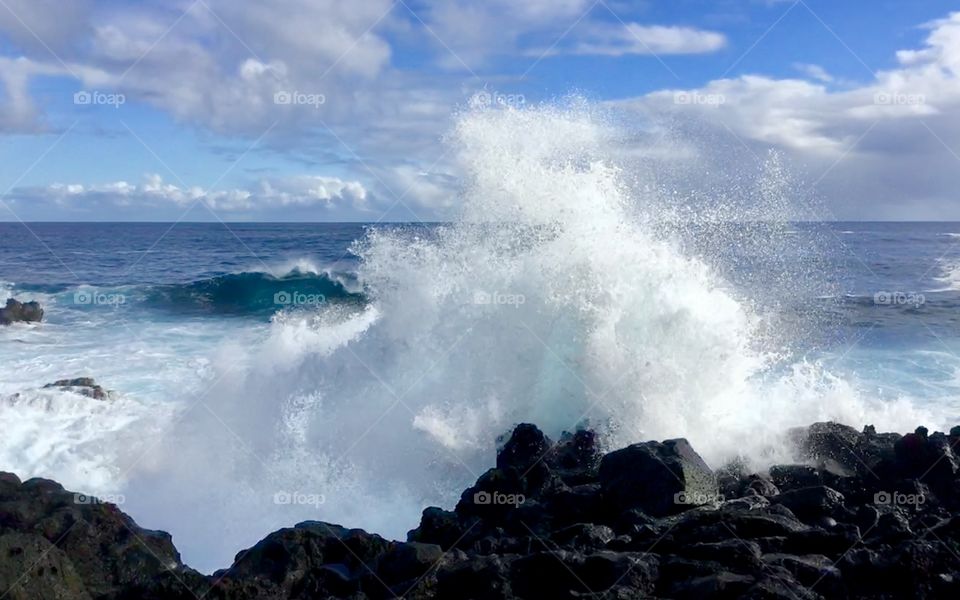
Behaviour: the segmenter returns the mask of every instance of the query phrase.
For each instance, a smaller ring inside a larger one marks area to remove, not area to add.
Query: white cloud
[[[21,220],[47,214],[55,206],[60,212],[82,217],[102,214],[106,211],[115,216],[134,218],[146,214],[161,214],[176,218],[195,205],[205,206],[223,219],[267,216],[274,219],[295,211],[307,210],[319,218],[358,215],[372,210],[372,195],[361,182],[326,176],[303,175],[285,178],[265,178],[248,187],[209,191],[199,187],[185,187],[166,182],[159,174],[148,174],[140,184],[118,181],[91,185],[58,183],[42,187],[19,188],[12,191],[6,201]]]
[[[812,79],[826,83],[834,82],[834,77],[829,74],[822,66],[814,64],[800,63],[794,63],[793,67],[800,72]]]
[[[554,50],[554,53],[568,52],[573,54],[619,56],[630,54],[645,55],[665,55],[710,53],[723,48],[726,44],[726,37],[721,33],[688,27],[612,23],[594,23],[584,26],[584,31],[577,34],[578,41],[569,48]]]
[[[723,98],[723,102],[677,102],[678,90],[657,92],[622,104],[629,108],[655,114],[683,114],[759,150],[770,145],[787,151],[794,164],[803,166],[821,193],[831,200],[833,212],[841,218],[960,218],[956,189],[960,189],[960,104],[960,11],[931,24],[923,48],[899,51],[897,68],[879,72],[871,82],[832,91],[820,81],[774,78],[752,75],[713,81],[698,89],[682,91],[686,98]]]

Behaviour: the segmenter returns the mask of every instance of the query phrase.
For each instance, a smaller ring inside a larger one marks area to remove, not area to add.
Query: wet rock
[[[769,472],[771,481],[782,491],[787,491],[802,488],[816,486],[822,484],[819,472],[814,468],[808,465],[777,465],[770,468]]]
[[[564,483],[570,486],[576,486],[595,482],[597,480],[599,464],[602,457],[597,433],[587,430],[580,430],[574,433],[565,432],[556,446],[549,451],[546,458],[547,464],[560,478]]]
[[[68,556],[49,541],[40,535],[21,533],[7,533],[0,536],[0,589],[4,590],[4,598],[12,600],[55,600],[66,599],[87,600],[91,598],[83,581],[74,568]]]
[[[606,454],[601,461],[599,473],[600,481],[604,495],[614,508],[621,511],[637,507],[652,516],[666,516],[700,505],[712,503],[719,500],[719,493],[714,475],[702,459],[693,449],[685,439],[637,444]]]
[[[718,564],[739,572],[747,572],[752,571],[760,567],[761,547],[753,540],[728,539],[719,542],[703,543],[698,543],[680,546],[671,550],[676,554],[683,557],[700,561],[707,561]]]
[[[113,505],[68,492],[55,482],[0,473],[0,583],[8,583],[17,570],[30,574],[19,585],[15,579],[9,597],[114,600],[287,600],[327,599],[376,600],[399,597],[415,600],[475,599],[480,600],[687,598],[955,598],[960,590],[960,514],[956,498],[958,475],[951,466],[960,429],[948,435],[920,430],[901,438],[867,429],[861,433],[832,424],[817,424],[798,433],[812,465],[784,465],[770,468],[770,479],[737,465],[721,470],[725,493],[736,497],[697,504],[680,502],[680,494],[717,494],[717,480],[683,440],[638,444],[605,455],[595,468],[598,444],[594,435],[568,434],[555,446],[534,426],[520,425],[503,445],[497,464],[464,493],[454,512],[428,507],[406,543],[392,542],[363,531],[312,520],[274,532],[238,556],[230,568],[206,577],[182,565],[168,534],[141,529]],[[850,458],[876,460],[871,471],[850,471]]]
[[[74,586],[73,574],[80,578],[87,593],[94,597],[116,593],[120,590],[150,584],[171,571],[186,579],[196,574],[183,565],[169,535],[164,532],[142,529],[115,505],[88,495],[66,491],[58,483],[42,479],[30,479],[17,486],[15,477],[5,477],[0,490],[0,532],[7,534],[20,533],[36,536],[56,546],[57,552],[49,558],[64,580],[59,583],[52,580],[42,584],[43,589],[60,585]],[[19,538],[25,545],[23,552],[30,553],[44,546],[41,541]]]
[[[726,572],[722,572],[675,583],[667,589],[670,597],[682,600],[686,599],[695,600],[707,598],[739,598],[757,581],[753,576]]]
[[[43,385],[44,389],[57,388],[77,393],[98,400],[105,400],[109,398],[110,392],[98,385],[93,378],[85,377],[66,379],[59,380],[49,384]]]
[[[576,524],[557,531],[551,535],[551,539],[561,545],[581,549],[601,549],[616,537],[614,532],[609,526],[590,524]]]
[[[823,555],[794,555],[773,553],[764,555],[762,559],[766,565],[772,565],[784,568],[792,574],[801,584],[826,597],[843,597],[844,593],[841,570],[835,566],[834,561]]]
[[[24,303],[11,298],[6,301],[5,307],[0,308],[0,325],[8,325],[19,322],[41,322],[44,315],[44,311],[38,302],[33,301]]]
[[[857,451],[861,444],[863,434],[851,427],[833,422],[820,422],[807,427],[791,430],[790,437],[799,450],[801,459],[811,461],[821,469],[848,475],[860,472],[867,467]]]
[[[513,557],[481,556],[441,567],[437,575],[437,598],[471,598],[477,600],[497,600],[513,598],[509,581],[510,565]]]
[[[521,471],[526,471],[544,460],[552,447],[552,442],[533,424],[519,424],[513,431],[508,439],[498,453],[496,465],[498,469],[506,469],[511,468]]]
[[[348,529],[339,525],[315,521],[308,521],[272,533],[249,549],[238,553],[232,566],[221,575],[226,579],[252,583],[265,590],[271,590],[282,597],[290,597],[294,590],[303,585],[304,574],[318,571],[326,565],[337,564],[344,566],[343,579],[358,578],[371,570],[378,557],[386,552],[391,544],[379,536],[357,529]]]
[[[843,495],[827,486],[815,486],[790,490],[772,498],[771,502],[787,507],[801,520],[808,522],[825,517],[846,516]]]
[[[455,546],[459,542],[463,542],[465,546],[473,542],[475,538],[464,538],[468,531],[461,522],[459,516],[454,512],[444,510],[438,507],[428,507],[423,512],[420,525],[417,529],[411,530],[408,534],[408,541],[435,544],[446,550]]]
[[[413,542],[396,545],[379,559],[377,575],[389,584],[419,579],[438,566],[445,555],[441,547],[437,545]]]
[[[544,501],[545,510],[553,517],[554,524],[559,527],[584,521],[593,522],[604,522],[609,519],[609,515],[604,504],[600,484],[590,483],[559,490]]]
[[[895,468],[900,476],[905,477],[916,478],[930,485],[933,490],[948,501],[953,500],[957,476],[960,471],[960,461],[955,453],[948,437],[940,432],[929,436],[926,428],[920,427],[914,433],[905,435],[894,444],[895,460]]]

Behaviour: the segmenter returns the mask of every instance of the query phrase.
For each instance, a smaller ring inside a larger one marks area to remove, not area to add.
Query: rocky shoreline
[[[428,507],[405,543],[314,520],[275,532],[237,556],[232,566],[207,577],[184,565],[168,533],[142,529],[114,505],[68,491],[53,481],[0,474],[0,592],[10,599],[208,599],[215,600],[341,598],[475,599],[652,598],[960,598],[960,427],[931,435],[923,427],[908,435],[859,431],[834,423],[819,423],[789,432],[797,450],[797,462],[754,474],[739,463],[712,472],[685,439],[640,443],[603,455],[594,432],[580,431],[553,442],[532,425],[520,424],[503,443],[494,466],[463,494],[454,511]]]

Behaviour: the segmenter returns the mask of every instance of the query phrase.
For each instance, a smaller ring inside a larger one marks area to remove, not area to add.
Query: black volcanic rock
[[[0,536],[7,537],[8,557],[36,554],[52,547],[57,550],[43,556],[50,564],[36,577],[46,577],[36,583],[51,591],[64,586],[75,590],[77,577],[83,582],[82,588],[92,597],[96,598],[116,593],[126,588],[150,583],[166,573],[172,572],[183,578],[190,578],[195,574],[182,564],[179,555],[167,533],[142,529],[115,505],[102,502],[95,497],[66,491],[57,483],[42,479],[31,479],[18,485],[15,477],[5,474],[0,487]],[[28,577],[19,583],[34,585],[34,577]],[[76,597],[69,594],[62,597]]]
[[[653,516],[664,516],[695,506],[715,502],[719,496],[716,480],[712,471],[684,438],[662,442],[650,442],[632,445],[626,448],[609,453],[601,460],[599,472],[600,482],[605,497],[615,509],[622,511],[636,507]]]
[[[960,512],[957,499],[956,451],[960,428],[947,435],[919,430],[906,436],[854,430],[828,423],[793,432],[799,458],[810,464],[772,466],[769,478],[740,464],[721,470],[725,497],[718,496],[714,475],[684,440],[638,444],[601,456],[595,434],[585,432],[563,435],[555,445],[533,425],[520,425],[503,445],[496,465],[464,493],[454,512],[431,506],[405,542],[392,542],[367,532],[312,520],[275,532],[238,555],[231,567],[206,577],[182,565],[168,535],[141,529],[114,506],[68,492],[55,482],[0,473],[0,585],[10,589],[7,598],[74,600],[288,600],[327,599],[492,600],[682,598],[867,599],[960,597]],[[704,504],[678,499],[685,494],[710,498]]]
[[[65,379],[59,380],[49,384],[43,385],[44,389],[57,388],[75,392],[97,400],[104,400],[109,398],[111,393],[96,383],[94,379],[87,377],[79,377],[81,378]]]
[[[24,303],[11,298],[6,301],[6,305],[0,309],[0,325],[8,325],[18,322],[40,322],[45,314],[40,304],[34,301]]]

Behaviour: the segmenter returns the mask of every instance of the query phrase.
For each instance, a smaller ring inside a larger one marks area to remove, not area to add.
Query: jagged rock
[[[510,564],[514,557],[500,557],[495,556],[480,556],[441,567],[437,575],[437,584],[438,598],[470,598],[476,600],[498,600],[512,598],[509,580]]]
[[[40,304],[34,301],[24,303],[11,298],[6,301],[6,305],[0,309],[0,325],[8,325],[18,322],[41,322],[44,315],[44,311]]]
[[[0,490],[0,531],[7,533],[17,532],[39,536],[57,548],[56,560],[68,560],[73,570],[64,567],[59,569],[66,582],[73,582],[70,573],[75,573],[83,582],[83,587],[90,596],[97,597],[115,593],[126,588],[150,583],[170,571],[189,578],[195,573],[183,565],[169,535],[164,532],[143,529],[113,504],[102,502],[95,497],[66,491],[58,483],[42,479],[30,479],[17,486],[15,477],[5,475]],[[36,549],[38,545],[28,544],[30,548]]]
[[[925,428],[920,427],[914,433],[905,435],[894,444],[895,460],[895,468],[902,477],[916,478],[928,484],[946,500],[952,500],[956,487],[956,479],[960,469],[960,463],[948,437],[940,432],[929,435]]]
[[[751,540],[728,539],[719,542],[699,543],[678,546],[675,551],[678,555],[695,560],[716,562],[727,567],[735,567],[741,569],[751,570],[759,568],[762,551],[758,543]]]
[[[813,486],[790,490],[772,498],[772,502],[787,507],[800,519],[806,521],[814,520],[823,517],[835,517],[845,514],[844,499],[842,494],[826,486]]]
[[[548,465],[568,486],[576,486],[595,482],[597,478],[599,465],[602,456],[599,445],[599,441],[596,433],[588,430],[580,430],[572,434],[565,431],[558,443],[548,453],[546,459]]]
[[[751,576],[725,572],[721,572],[674,583],[667,590],[670,596],[679,600],[690,599],[690,600],[708,598],[735,598],[740,597],[757,581]]]
[[[521,471],[525,471],[542,462],[552,447],[552,442],[533,424],[520,424],[513,431],[511,435],[498,453],[496,465],[498,469],[512,468]]]
[[[662,442],[650,442],[637,444],[607,454],[601,461],[599,473],[603,493],[614,508],[621,511],[637,507],[653,516],[663,516],[679,512],[693,507],[718,501],[719,493],[714,475],[702,459],[684,438]]]
[[[109,398],[110,392],[98,385],[93,378],[85,377],[66,379],[59,380],[49,384],[43,385],[44,389],[58,388],[77,393],[98,400],[105,400]]]
[[[445,550],[452,548],[455,544],[463,542],[465,547],[475,541],[475,536],[469,538],[465,537],[471,529],[463,526],[457,513],[444,510],[438,507],[428,507],[423,512],[420,525],[417,529],[411,530],[408,534],[408,541],[436,544]]]
[[[311,520],[273,533],[237,556],[232,567],[206,577],[182,565],[168,535],[141,529],[114,506],[69,493],[55,482],[0,473],[0,584],[13,585],[8,598],[127,600],[288,600],[328,599],[373,600],[401,597],[413,600],[473,599],[480,600],[687,598],[912,598],[931,599],[960,597],[960,512],[957,499],[958,472],[953,468],[960,427],[948,435],[920,430],[901,438],[867,429],[862,433],[830,424],[818,424],[797,434],[819,453],[806,455],[815,465],[784,465],[771,468],[769,479],[736,465],[723,469],[724,491],[735,498],[719,498],[714,476],[684,440],[634,445],[608,454],[596,465],[597,439],[582,433],[563,436],[557,446],[532,425],[518,426],[503,446],[497,464],[464,493],[454,512],[429,507],[404,544],[361,531]],[[682,492],[712,494],[717,501],[670,507]],[[868,471],[850,471],[848,444],[860,459],[876,460]],[[527,495],[502,504],[492,493]],[[830,445],[843,435],[843,446]]]
[[[814,468],[808,465],[775,465],[769,469],[770,479],[781,491],[787,491],[795,489],[820,485],[822,482],[819,472]]]
[[[590,522],[604,522],[609,516],[605,509],[600,484],[592,483],[575,486],[571,488],[562,489],[545,500],[544,505],[547,512],[552,515],[554,525],[559,527],[585,521]]]
[[[762,559],[765,564],[778,566],[786,569],[803,585],[827,597],[844,597],[842,575],[840,569],[835,566],[834,561],[823,555],[794,555],[773,553],[764,555]]]
[[[561,545],[575,548],[598,549],[602,548],[615,537],[614,531],[609,526],[581,523],[558,530],[551,535],[551,539]]]
[[[7,533],[0,536],[0,589],[4,590],[4,598],[12,600],[57,600],[64,599],[87,600],[91,598],[83,582],[65,553],[39,534]]]
[[[395,583],[418,579],[437,566],[444,556],[444,552],[440,546],[433,544],[425,544],[417,542],[398,544],[384,554],[379,560],[377,571],[378,576],[388,583]]]
[[[269,535],[251,548],[238,554],[233,564],[223,575],[225,579],[240,581],[252,581],[266,589],[276,589],[289,596],[301,585],[305,573],[318,571],[326,565],[337,564],[345,566],[344,578],[348,580],[360,578],[390,546],[389,542],[377,535],[358,529],[347,529],[339,525],[315,521],[305,521],[291,528],[282,529]]]

